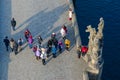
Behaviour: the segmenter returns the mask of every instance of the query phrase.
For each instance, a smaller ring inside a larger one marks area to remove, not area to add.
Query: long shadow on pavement
[[[1,45],[0,50],[0,80],[8,80],[8,68],[10,60],[10,47],[8,52],[7,53],[5,46],[3,42],[3,39],[6,37],[4,36],[8,36],[9,39],[11,35],[10,36],[11,32],[11,28],[10,24],[11,26],[10,22],[12,13],[11,10],[11,0],[3,0],[1,1],[0,2],[0,47]]]

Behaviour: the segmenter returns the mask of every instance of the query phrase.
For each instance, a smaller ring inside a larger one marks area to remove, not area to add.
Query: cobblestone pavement
[[[85,63],[82,59],[78,59],[77,56],[75,49],[75,41],[73,28],[72,28],[70,23],[68,20],[68,5],[66,1],[67,0],[1,0],[0,3],[0,51],[0,80],[82,80],[82,73],[86,67]],[[43,46],[45,46],[47,41],[50,37],[51,33],[55,32],[56,34],[57,32],[57,39],[61,40],[61,37],[59,31],[61,27],[64,23],[66,25],[68,29],[68,33],[67,37],[71,40],[71,48],[69,52],[65,50],[59,55],[55,59],[51,57],[47,59],[47,63],[44,67],[42,64],[42,61],[37,61],[32,51],[27,45],[24,38],[24,30],[28,28],[31,32],[34,38],[34,42],[36,45],[36,40],[35,40],[36,36],[40,34],[43,38],[44,39]],[[5,47],[3,42],[3,38],[7,35],[10,38],[14,38],[16,41],[21,36],[24,40],[24,46],[23,44],[24,49],[19,53],[16,55],[12,52],[11,52],[9,48],[9,52],[6,52]],[[13,31],[11,28],[10,21],[13,16],[17,22],[16,31]]]

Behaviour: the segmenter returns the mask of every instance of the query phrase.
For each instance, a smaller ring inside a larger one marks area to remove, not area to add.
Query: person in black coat
[[[7,35],[3,41],[5,44],[7,52],[8,51],[8,47],[10,43],[10,40],[9,42]]]
[[[16,22],[14,18],[12,18],[11,23],[11,25],[14,32],[15,30]]]
[[[13,49],[16,56],[18,52],[18,45],[16,41],[15,42],[15,43],[13,47]]]

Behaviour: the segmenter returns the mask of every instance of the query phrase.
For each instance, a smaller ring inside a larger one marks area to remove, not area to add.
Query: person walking
[[[66,39],[65,38],[65,42],[66,50],[69,51],[70,45],[70,40]]]
[[[23,40],[21,37],[19,40],[18,38],[18,52],[20,52],[22,50]]]
[[[41,56],[40,56],[42,60],[42,64],[45,65],[46,63],[47,54],[46,53],[46,49],[42,48],[41,47],[42,54],[41,52]]]
[[[6,51],[8,51],[8,47],[10,43],[10,40],[9,42],[7,35],[3,41],[6,47]]]
[[[15,42],[13,38],[11,38],[10,43],[11,50],[13,53],[14,48],[13,50],[15,43]]]
[[[15,30],[16,22],[14,18],[12,18],[11,23],[11,25],[14,32]]]

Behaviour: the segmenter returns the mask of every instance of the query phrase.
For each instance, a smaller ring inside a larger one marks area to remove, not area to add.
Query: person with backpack
[[[10,40],[9,42],[7,35],[3,41],[6,47],[6,51],[8,51],[8,47],[10,43]]]
[[[22,50],[23,40],[21,37],[19,40],[18,38],[18,52],[20,52]]]
[[[12,18],[11,23],[11,25],[14,32],[15,30],[16,22],[14,18]]]

